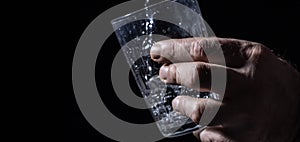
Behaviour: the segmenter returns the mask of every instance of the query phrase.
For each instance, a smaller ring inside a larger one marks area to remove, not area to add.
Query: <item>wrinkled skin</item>
[[[210,99],[199,99],[186,96],[179,96],[173,100],[172,105],[174,109],[191,118],[194,122],[198,123],[204,110],[212,108],[216,106],[221,106],[217,114],[207,128],[202,131],[195,131],[194,134],[198,139],[204,142],[209,141],[231,141],[252,142],[256,141],[287,142],[295,140],[296,134],[299,129],[300,113],[299,105],[300,91],[300,75],[295,69],[286,62],[276,56],[267,48],[261,44],[242,40],[215,38],[189,38],[185,39],[174,39],[158,42],[151,49],[151,57],[155,62],[165,63],[160,70],[160,77],[164,82],[174,84],[180,84],[201,91],[212,91],[218,93],[220,89],[211,90],[210,85],[210,70],[215,69],[227,70],[227,79],[226,88],[223,101],[221,102]],[[220,64],[221,58],[210,53],[205,53],[203,49],[212,49],[216,46],[220,46],[225,55],[226,66]],[[212,57],[208,63],[207,56]],[[189,57],[182,53],[189,53]],[[200,84],[196,81],[200,79]]]

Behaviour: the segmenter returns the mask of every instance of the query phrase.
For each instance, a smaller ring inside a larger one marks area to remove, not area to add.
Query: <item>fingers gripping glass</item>
[[[200,92],[178,85],[172,85],[163,83],[158,76],[159,70],[162,65],[151,60],[150,55],[151,46],[155,43],[159,41],[171,38],[185,38],[197,36],[198,37],[207,37],[207,32],[203,20],[201,17],[200,9],[197,0],[166,0],[146,7],[142,9],[112,20],[112,24],[127,61],[130,66],[136,81],[142,94],[159,129],[164,136],[169,137],[174,137],[189,133],[197,129],[205,127],[194,123],[191,119],[174,111],[171,104],[174,98],[179,95],[187,95],[199,98],[208,98],[214,96],[214,94],[206,92]]]

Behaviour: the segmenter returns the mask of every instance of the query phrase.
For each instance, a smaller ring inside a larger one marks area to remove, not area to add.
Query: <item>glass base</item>
[[[188,134],[189,134],[194,131],[198,130],[202,130],[206,128],[206,126],[197,125],[196,123],[192,122],[190,123],[188,123],[182,126],[174,132],[170,133],[163,133],[162,131],[162,135],[165,137],[172,138],[182,136]]]

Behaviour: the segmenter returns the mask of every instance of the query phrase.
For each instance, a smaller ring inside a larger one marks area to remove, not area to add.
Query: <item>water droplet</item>
[[[183,23],[179,22],[179,26],[183,25],[181,24]]]
[[[171,30],[170,26],[169,28],[168,26],[167,31],[170,32]]]
[[[145,31],[142,31],[142,34],[145,34]]]
[[[150,45],[148,44],[143,48],[146,50],[150,48]]]

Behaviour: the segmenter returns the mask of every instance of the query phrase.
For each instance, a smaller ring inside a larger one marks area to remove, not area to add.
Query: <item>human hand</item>
[[[186,39],[173,39],[159,42],[154,45],[150,52],[152,59],[157,62],[165,63],[160,70],[160,77],[165,83],[180,84],[201,91],[210,91],[218,93],[218,88],[211,89],[210,71],[213,69],[218,70],[226,70],[227,74],[227,78],[225,94],[222,102],[210,99],[200,99],[187,96],[179,96],[174,99],[172,103],[173,109],[180,112],[191,118],[195,123],[199,123],[201,117],[204,109],[211,109],[221,105],[217,114],[209,126],[202,131],[195,131],[194,134],[200,141],[271,141],[293,141],[299,128],[300,96],[300,76],[298,72],[286,62],[272,54],[272,52],[262,44],[246,41],[233,39],[211,38],[188,38]],[[220,64],[221,58],[210,53],[204,53],[203,49],[216,48],[213,46],[220,46],[223,51],[226,63],[226,66]],[[190,53],[188,58],[183,53]],[[213,58],[208,61],[208,56]],[[201,85],[196,81],[200,81]]]

